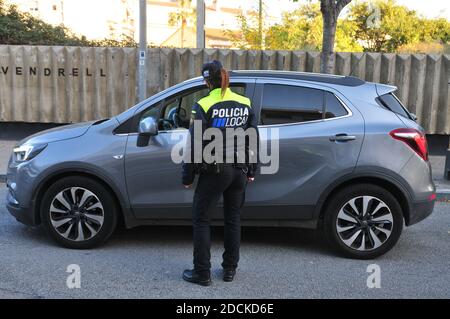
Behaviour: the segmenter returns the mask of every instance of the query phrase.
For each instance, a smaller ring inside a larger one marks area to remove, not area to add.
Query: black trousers
[[[210,258],[210,248],[211,244],[210,229],[210,214],[217,204],[222,194],[224,201],[224,250],[222,267],[228,269],[236,269],[238,264],[241,233],[240,217],[241,209],[245,200],[245,191],[247,183],[247,178],[242,169],[235,168],[231,166],[225,166],[222,173],[218,174],[212,174],[200,173],[199,180],[195,191],[193,207],[193,215],[194,269],[198,271],[209,271],[211,267]]]

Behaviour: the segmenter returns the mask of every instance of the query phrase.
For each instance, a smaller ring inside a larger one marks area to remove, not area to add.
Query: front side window
[[[181,128],[188,128],[189,126],[190,116],[192,107],[196,101],[207,95],[209,91],[206,87],[202,87],[176,95],[154,105],[142,112],[139,121],[147,117],[152,117],[158,122],[158,129],[166,131]]]
[[[192,106],[198,101],[209,94],[209,90],[206,86],[202,86],[178,94],[165,99],[165,100],[150,107],[141,113],[139,120],[140,121],[146,117],[153,117],[158,123],[158,129],[165,131],[182,128],[189,128]],[[233,91],[234,92],[245,96],[246,88],[244,84],[231,84],[230,86]]]

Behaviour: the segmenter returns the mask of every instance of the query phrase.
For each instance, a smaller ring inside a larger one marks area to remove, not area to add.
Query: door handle
[[[333,142],[346,142],[356,140],[356,136],[353,136],[345,134],[337,134],[337,135],[330,137],[330,141]]]

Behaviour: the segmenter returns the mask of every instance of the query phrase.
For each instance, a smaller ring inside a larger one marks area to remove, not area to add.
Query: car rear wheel
[[[114,199],[103,185],[92,179],[80,176],[64,177],[51,185],[42,198],[41,207],[41,216],[42,224],[53,239],[64,247],[76,249],[88,249],[103,243],[110,237],[116,228],[117,220],[117,208]]]
[[[376,185],[368,184],[358,184],[346,188],[338,192],[331,200],[326,209],[324,220],[324,230],[327,238],[331,245],[335,247],[339,252],[348,257],[359,259],[372,259],[382,255],[389,251],[397,242],[401,234],[403,226],[403,217],[401,208],[398,202],[392,194],[383,188]]]

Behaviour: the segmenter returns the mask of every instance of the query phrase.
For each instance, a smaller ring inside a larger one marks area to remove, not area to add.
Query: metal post
[[[204,0],[197,0],[197,9],[196,7],[197,13],[197,21],[196,25],[197,31],[197,48],[205,48],[205,32],[204,28],[205,22],[205,5]]]
[[[60,4],[61,14],[61,24],[65,25],[64,16],[64,2],[65,1],[61,0]]]
[[[258,33],[260,44],[260,50],[264,49],[263,48],[263,33],[262,29],[263,19],[263,1],[261,0],[259,0],[259,4],[258,23]]]
[[[446,152],[446,157],[444,171],[444,177],[446,180],[450,180],[450,136],[449,138],[449,143],[448,150]]]
[[[138,59],[139,67],[139,72],[138,97],[139,101],[143,101],[147,96],[146,87],[147,89],[147,73],[146,62],[147,40],[147,5],[146,0],[140,0],[139,13],[139,55]]]

